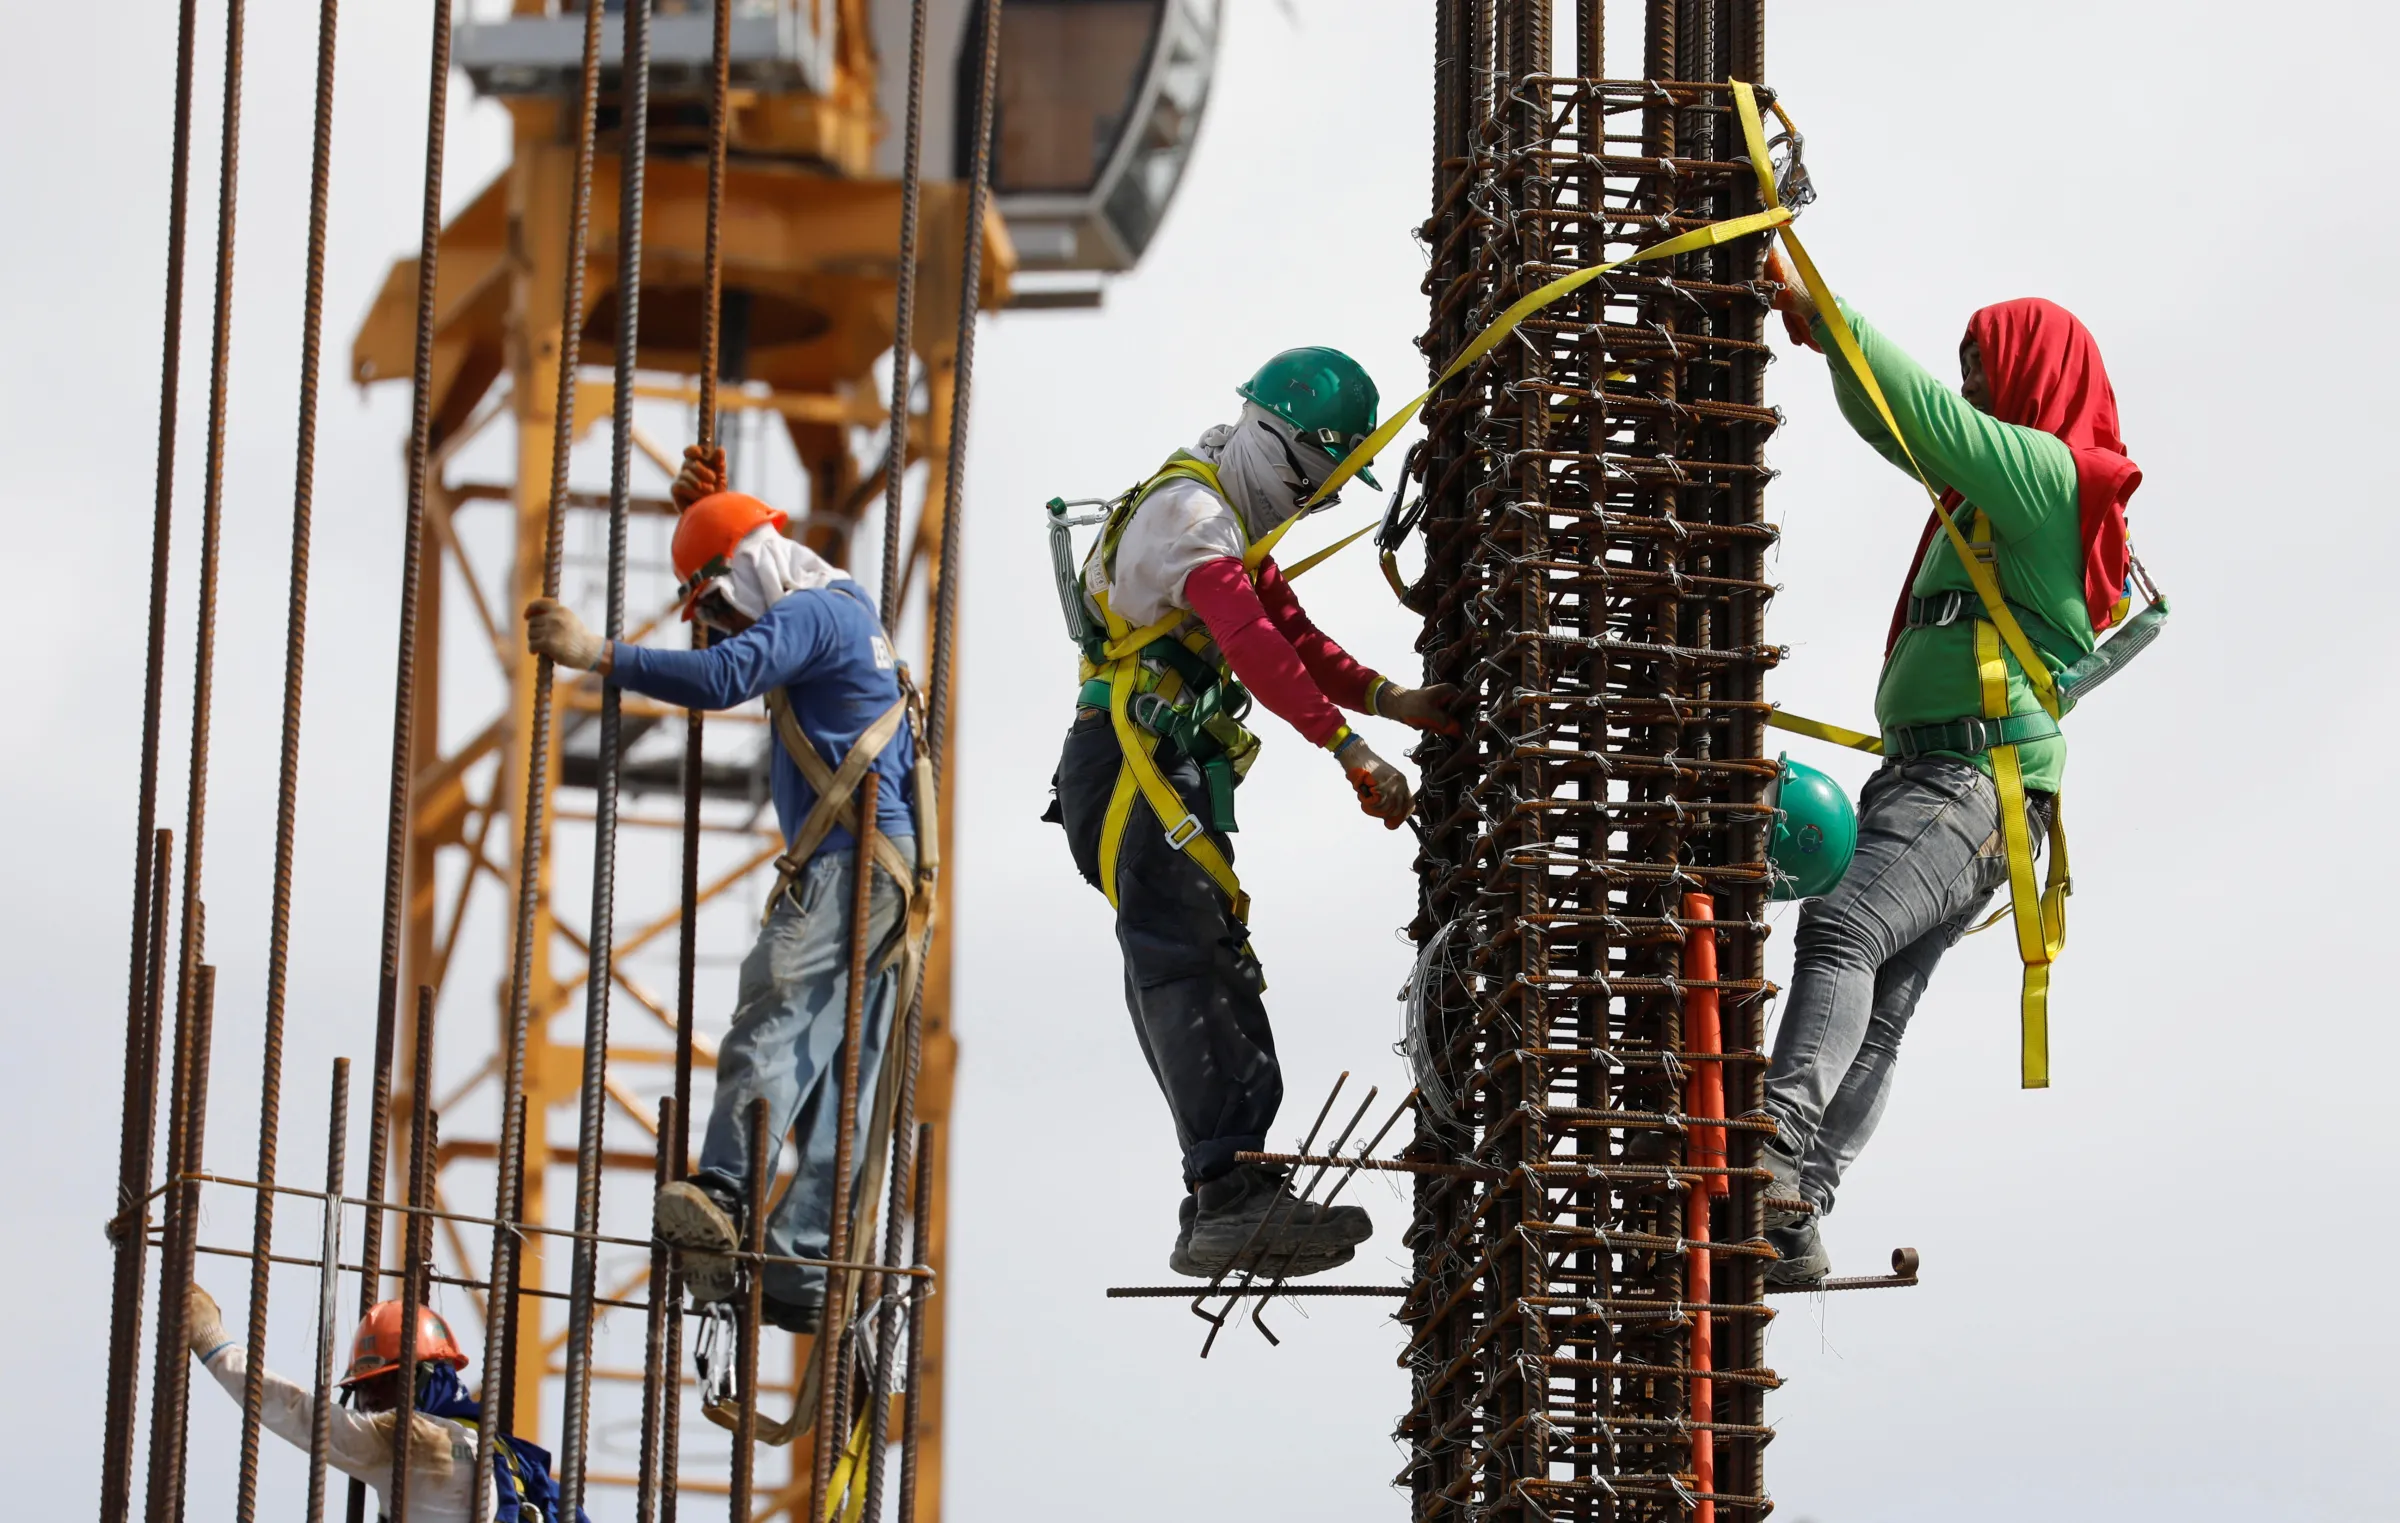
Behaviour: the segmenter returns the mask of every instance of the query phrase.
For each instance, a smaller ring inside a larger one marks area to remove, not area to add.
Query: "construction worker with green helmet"
[[[1377,389],[1361,367],[1341,351],[1310,346],[1276,354],[1239,388],[1240,418],[1211,429],[1110,505],[1100,535],[1079,567],[1057,550],[1064,605],[1084,658],[1077,707],[1057,773],[1050,819],[1064,825],[1078,869],[1112,904],[1135,1032],[1175,1121],[1185,1187],[1170,1268],[1203,1278],[1242,1268],[1297,1277],[1345,1263],[1372,1231],[1363,1209],[1298,1201],[1283,1170],[1238,1162],[1238,1153],[1263,1151],[1283,1093],[1260,967],[1248,944],[1248,900],[1232,870],[1233,791],[1260,744],[1242,722],[1254,700],[1331,756],[1367,814],[1396,829],[1413,807],[1409,782],[1345,721],[1343,709],[1427,730],[1454,730],[1455,688],[1407,688],[1359,663],[1311,622],[1272,556],[1273,543],[1377,425]]]

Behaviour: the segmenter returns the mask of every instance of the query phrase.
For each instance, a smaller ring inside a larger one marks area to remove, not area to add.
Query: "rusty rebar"
[[[743,1310],[737,1324],[737,1411],[729,1502],[729,1523],[750,1523],[757,1431],[757,1378],[764,1294],[764,1264],[753,1259],[745,1277]],[[772,1137],[768,1103],[764,1095],[754,1097],[748,1108],[747,1126],[749,1170],[745,1186],[745,1246],[752,1254],[763,1254],[766,1217],[780,1137]]]
[[[312,1402],[305,1523],[322,1523],[330,1447],[338,1290],[350,1059],[337,1056],[332,1065],[322,1219],[316,1338],[311,1374]],[[253,1368],[264,1355],[252,1354]],[[246,1394],[245,1409],[254,1405]]]
[[[611,642],[624,636],[634,377],[638,354],[650,67],[650,0],[626,0],[623,36],[621,178],[617,243],[617,305],[605,634]],[[584,1233],[598,1230],[606,1106],[606,1051],[613,972],[616,820],[622,753],[621,692],[613,682],[603,682],[599,717],[593,858],[577,1154],[576,1225]],[[560,1513],[569,1515],[584,1501],[589,1434],[591,1298],[596,1292],[597,1255],[591,1242],[579,1237],[573,1259],[559,1470]]]
[[[500,1074],[500,1135],[495,1180],[495,1217],[506,1223],[522,1209],[523,1133],[514,1117],[523,1100],[524,1068],[549,798],[549,758],[553,743],[555,667],[550,657],[527,652],[521,659],[535,662],[531,712],[522,754],[526,771],[515,872],[515,917]],[[586,5],[584,18],[551,439],[551,474],[544,525],[542,596],[557,598],[562,584],[565,521],[577,398],[602,47],[603,8]],[[513,1417],[517,1247],[505,1227],[494,1236],[492,1295],[486,1299],[486,1360],[479,1402],[484,1413]],[[490,1495],[499,1423],[478,1425],[474,1495]]]
[[[375,1042],[364,1194],[373,1202],[385,1196],[388,1171],[392,1069],[398,1024],[412,791],[426,516],[432,453],[433,350],[442,225],[442,199],[452,35],[451,0],[433,0],[428,65],[428,97],[413,329],[412,401],[395,659]],[[370,1205],[362,1223],[361,1263],[380,1264],[383,1248],[381,1211]],[[366,1487],[354,1478],[347,1497],[349,1523],[363,1523]],[[361,1315],[371,1307],[377,1286],[374,1275],[361,1277]]]
[[[911,1281],[908,1304],[901,1476],[897,1509],[897,1523],[915,1523],[919,1513],[916,1496],[923,1381],[923,1332],[926,1304],[933,1290],[930,1260],[933,1125],[925,1121],[918,1124],[915,1154],[919,1161],[912,1214],[912,1265],[921,1275]]]
[[[1696,1512],[1758,1523],[1762,1394],[1758,1142],[1764,970],[1763,678],[1778,654],[1766,640],[1762,447],[1777,420],[1762,404],[1754,239],[1586,285],[1435,394],[1410,472],[1424,483],[1424,681],[1460,685],[1466,733],[1421,741],[1419,904],[1411,935],[1428,952],[1411,991],[1411,1061],[1450,1104],[1420,1112],[1415,1140],[1387,1167],[1416,1175],[1412,1289],[1401,1307],[1414,1400],[1400,1427],[1416,1520],[1645,1519]],[[1438,369],[1510,302],[1543,281],[1756,207],[1723,107],[1730,70],[1754,65],[1757,0],[1649,0],[1642,81],[1599,79],[1604,6],[1576,5],[1573,76],[1551,74],[1550,0],[1445,0],[1439,4],[1427,358]],[[1684,895],[1715,897],[1720,968],[1684,969]],[[1722,1053],[1682,1019],[1687,1001],[1720,1012]],[[1607,1442],[1578,1438],[1566,1415],[1597,1421]],[[1726,1419],[1694,1433],[1694,1398]]]
[[[155,1136],[157,1023],[153,948],[167,933],[152,879],[161,859],[156,822],[176,440],[179,408],[183,286],[188,215],[192,93],[196,29],[196,0],[180,0],[178,17],[161,363],[141,745],[139,763],[127,1001],[127,1048],[119,1178],[118,1210],[147,1195]],[[101,1485],[101,1523],[122,1523],[129,1516],[142,1305],[147,1263],[136,1234],[120,1237],[113,1264],[110,1353],[106,1382]]]
[[[841,1059],[834,1107],[836,1146],[827,1256],[837,1262],[847,1257],[855,1125],[860,1100],[861,1054],[871,941],[871,913],[880,775],[869,768],[858,782],[854,877]],[[843,1270],[827,1270],[819,1331],[813,1351],[819,1371],[818,1419],[814,1426],[812,1499],[820,1511],[827,1497],[837,1443],[838,1404],[846,1284]]]
[[[431,1221],[421,1212],[430,1202],[435,1152],[431,1099],[434,1004],[432,987],[419,984],[414,1008],[407,1204],[414,1209],[403,1230],[399,1335],[395,1375],[395,1411],[391,1481],[385,1496],[384,1514],[394,1520],[407,1518],[411,1454],[416,1420],[415,1391],[419,1346],[418,1320],[426,1289],[425,1271],[429,1269]]]
[[[910,398],[913,394],[913,332],[920,202],[920,175],[927,23],[926,0],[912,0],[910,45],[900,184],[901,202],[895,316],[885,472],[885,496],[879,605],[887,631],[897,634],[900,618],[901,536]],[[980,243],[980,227],[969,227],[969,240]]]
[[[315,442],[330,183],[338,0],[320,0],[309,222],[305,261],[283,699],[267,963],[257,1157],[257,1178],[270,1185],[276,1177],[282,1062],[306,637]],[[272,1243],[274,1191],[254,1193],[253,1256],[249,1285],[247,1356],[235,1510],[236,1523],[250,1523],[256,1516],[258,1455],[264,1395],[270,1278],[266,1255]]]
[[[103,1442],[102,1523],[125,1523],[130,1507],[133,1428],[147,1259],[143,1229],[151,1193],[150,1170],[155,1144],[160,1001],[168,917],[167,895],[172,851],[172,831],[153,830],[147,868],[136,878],[147,899],[134,917],[139,944],[128,1011],[117,1214],[109,1230],[114,1244],[110,1346]]]
[[[654,1239],[651,1249],[649,1283],[651,1290],[646,1311],[643,1397],[637,1477],[636,1516],[640,1523],[651,1523],[658,1501],[660,1481],[662,1405],[680,1400],[680,1387],[671,1383],[674,1366],[665,1364],[670,1248],[663,1240]],[[654,1188],[663,1188],[669,1182],[675,1133],[675,1105],[672,1097],[662,1097],[658,1105],[658,1125]]]
[[[160,1276],[161,1298],[151,1412],[149,1468],[146,1514],[150,1523],[180,1523],[184,1503],[186,1427],[190,1364],[186,1299],[193,1281],[199,1185],[186,1181],[168,1193]],[[197,1169],[204,1140],[216,969],[203,963],[195,970],[192,1001],[178,1019],[167,1150],[169,1170],[185,1176]]]

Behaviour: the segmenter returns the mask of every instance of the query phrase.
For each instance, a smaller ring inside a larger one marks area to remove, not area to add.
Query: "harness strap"
[[[2057,722],[2044,713],[2008,714],[1998,718],[1970,717],[1942,723],[1889,727],[1882,732],[1881,753],[1906,760],[1941,751],[1973,755],[2005,745],[2010,747],[2056,738],[2062,733]]]
[[[765,698],[782,748],[817,794],[816,802],[793,837],[788,850],[776,859],[777,881],[767,912],[789,889],[837,823],[856,835],[861,831],[855,797],[859,783],[909,716],[909,696],[905,693],[858,737],[846,753],[838,770],[828,766],[800,728],[783,688],[771,689]],[[884,832],[875,831],[871,848],[874,860],[901,891],[905,903],[915,896],[917,874]]]

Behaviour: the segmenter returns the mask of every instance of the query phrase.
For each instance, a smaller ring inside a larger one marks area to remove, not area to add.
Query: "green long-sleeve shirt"
[[[1952,488],[1989,520],[1999,586],[2035,645],[2056,670],[2090,652],[2096,639],[2085,604],[2077,474],[2070,449],[2050,433],[1999,421],[1975,409],[1844,304],[1843,310],[1908,445],[1937,488]],[[1982,713],[1971,616],[1949,625],[1905,629],[1885,662],[1876,697],[1876,720],[1884,727],[1945,722]],[[1819,320],[1814,333],[1827,353],[1840,410],[1860,436],[1904,473],[1910,466]],[[1938,531],[1910,589],[1919,598],[1973,587],[1948,537]],[[2055,792],[2063,774],[2065,743],[2058,737],[2019,748],[2026,787]],[[2040,704],[2014,657],[2006,652],[2011,713],[2040,713]],[[1953,515],[1970,538],[1976,532],[1968,510]],[[1989,754],[1969,758],[1989,774]]]

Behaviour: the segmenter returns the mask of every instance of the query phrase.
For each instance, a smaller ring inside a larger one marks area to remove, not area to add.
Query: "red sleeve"
[[[1315,684],[1300,655],[1272,621],[1238,559],[1224,556],[1206,563],[1188,575],[1183,590],[1186,602],[1208,629],[1235,674],[1253,695],[1312,743],[1321,747],[1332,742],[1344,726],[1339,712]]]
[[[1378,674],[1358,662],[1312,623],[1278,566],[1269,559],[1262,564],[1256,580],[1258,598],[1272,622],[1298,654],[1318,689],[1336,704],[1356,712],[1368,712],[1367,693]]]

